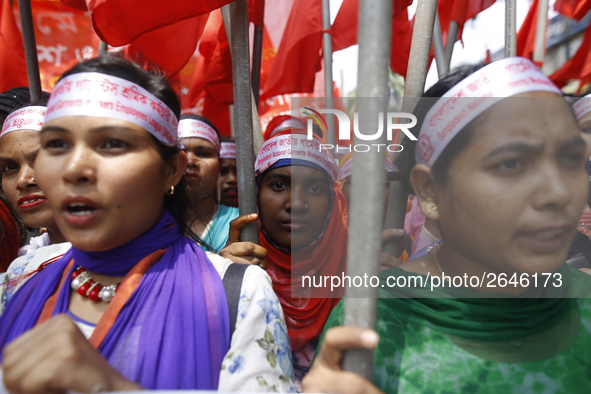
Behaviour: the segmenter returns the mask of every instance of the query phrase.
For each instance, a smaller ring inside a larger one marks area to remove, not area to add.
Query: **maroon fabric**
[[[4,230],[0,233],[1,240],[0,243],[0,272],[5,272],[12,261],[18,256],[19,242],[19,234],[17,225],[15,220],[6,206],[0,200],[0,221]]]

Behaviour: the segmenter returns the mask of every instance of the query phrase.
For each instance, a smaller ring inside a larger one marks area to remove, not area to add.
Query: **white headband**
[[[215,147],[218,152],[220,152],[221,146],[220,140],[218,135],[214,129],[206,123],[196,119],[184,118],[179,123],[179,138],[184,138],[193,137],[202,138],[212,143]]]
[[[266,138],[270,138],[281,131],[288,129],[305,129],[305,127],[301,121],[299,119],[295,118],[291,118],[284,121],[277,126],[270,132],[268,137]]]
[[[545,91],[563,94],[539,69],[534,63],[527,59],[518,57],[513,57],[499,60],[484,67],[467,77],[443,95],[428,112],[421,128],[416,151],[416,162],[432,167],[445,148],[457,134],[473,120],[496,103],[505,98],[522,93],[536,91]]]
[[[315,165],[321,168],[329,174],[333,181],[337,179],[338,175],[338,167],[333,157],[326,149],[321,150],[322,143],[316,139],[308,140],[305,135],[295,134],[287,134],[273,137],[265,142],[257,156],[255,164],[255,174],[259,175],[281,159],[289,159],[306,161]]]
[[[5,120],[0,133],[0,138],[6,134],[16,130],[26,129],[40,131],[44,123],[45,116],[47,111],[47,107],[37,106],[31,106],[29,107],[25,107],[10,114]]]
[[[353,155],[343,164],[339,171],[338,179],[336,180],[340,181],[352,175],[353,171]],[[394,167],[393,160],[387,152],[385,162],[385,171],[390,172],[394,171]]]
[[[227,158],[236,159],[236,146],[235,142],[221,142],[220,158]]]
[[[72,74],[59,81],[53,90],[48,103],[46,121],[67,116],[95,116],[121,120],[133,123],[145,129],[160,141],[166,144],[173,144],[178,142],[177,132],[178,122],[175,115],[170,108],[159,99],[140,86],[127,80],[113,76],[100,73],[89,72]]]
[[[589,94],[578,100],[573,106],[573,110],[575,114],[577,121],[581,118],[586,114],[590,112],[591,112],[591,94]]]

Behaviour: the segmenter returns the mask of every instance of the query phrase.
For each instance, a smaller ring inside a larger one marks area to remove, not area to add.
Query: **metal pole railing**
[[[226,12],[225,24],[227,32],[229,26],[230,36],[229,41],[231,49],[232,59],[234,110],[235,137],[237,148],[236,156],[238,185],[239,211],[240,215],[248,214],[257,212],[254,170],[254,163],[255,159],[253,149],[243,147],[253,147],[253,101],[250,76],[250,65],[248,19],[248,5],[247,0],[237,0],[223,7],[222,13]],[[258,224],[254,222],[242,227],[240,240],[258,243],[259,237]]]
[[[37,53],[36,43],[31,4],[31,0],[18,0],[24,47],[31,101],[38,101],[42,99],[42,91]]]
[[[516,0],[505,0],[505,44],[504,57],[512,57],[516,56],[517,51],[516,38]]]
[[[403,112],[412,112],[424,91],[426,75],[428,71],[433,29],[437,7],[437,0],[419,0],[417,8],[408,64],[413,66],[408,68],[402,107]],[[400,180],[391,182],[385,223],[384,228],[403,228],[408,196]],[[384,244],[383,251],[399,258],[403,250],[403,238],[397,238]],[[401,143],[404,137],[404,133],[399,133],[397,144]]]
[[[383,192],[385,153],[383,149],[379,151],[361,152],[356,153],[352,178],[349,239],[348,250],[347,275],[352,277],[358,275],[377,276],[379,272],[379,263],[382,225],[383,219]],[[360,0],[358,17],[359,69],[358,67],[357,109],[359,114],[366,115],[363,124],[364,130],[378,130],[378,113],[383,116],[387,111],[389,95],[389,64],[391,45],[392,0]],[[376,329],[378,288],[369,287],[348,287],[346,291],[345,316],[344,325]],[[373,380],[373,350],[362,350],[357,349],[345,351],[342,369],[354,372],[371,381]],[[382,133],[382,137],[374,142],[386,144],[386,133]],[[355,135],[354,143],[364,143]]]
[[[535,47],[534,45],[533,61],[541,67],[544,60],[545,52],[546,36],[546,32],[548,9],[548,0],[540,0],[538,6],[538,14],[536,28]]]
[[[332,58],[333,51],[332,42],[332,36],[330,32],[331,27],[330,18],[330,7],[329,0],[322,0],[322,16],[324,33],[323,34],[323,48],[324,70],[325,100],[325,109],[334,109],[334,96],[333,81]],[[336,144],[334,120],[334,116],[326,116],[327,129],[326,143],[334,147]],[[334,149],[330,151],[334,152]]]

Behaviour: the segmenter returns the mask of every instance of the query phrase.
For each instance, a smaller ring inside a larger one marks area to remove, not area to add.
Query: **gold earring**
[[[437,207],[435,203],[431,201],[425,203],[423,209],[424,207],[425,214],[430,214],[434,213],[437,209]]]
[[[165,193],[169,195],[170,195],[170,196],[174,194],[175,189],[173,185],[171,185],[170,189]]]

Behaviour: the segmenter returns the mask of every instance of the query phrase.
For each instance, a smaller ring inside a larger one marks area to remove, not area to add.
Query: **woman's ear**
[[[439,218],[439,213],[436,198],[434,191],[434,180],[431,174],[431,169],[427,166],[422,164],[418,164],[413,167],[411,173],[410,180],[417,197],[418,202],[422,212],[426,218],[437,221]]]
[[[181,180],[187,166],[188,160],[185,152],[181,150],[180,152],[173,157],[167,166],[167,170],[165,186],[166,191],[170,190],[170,186],[176,186]]]

